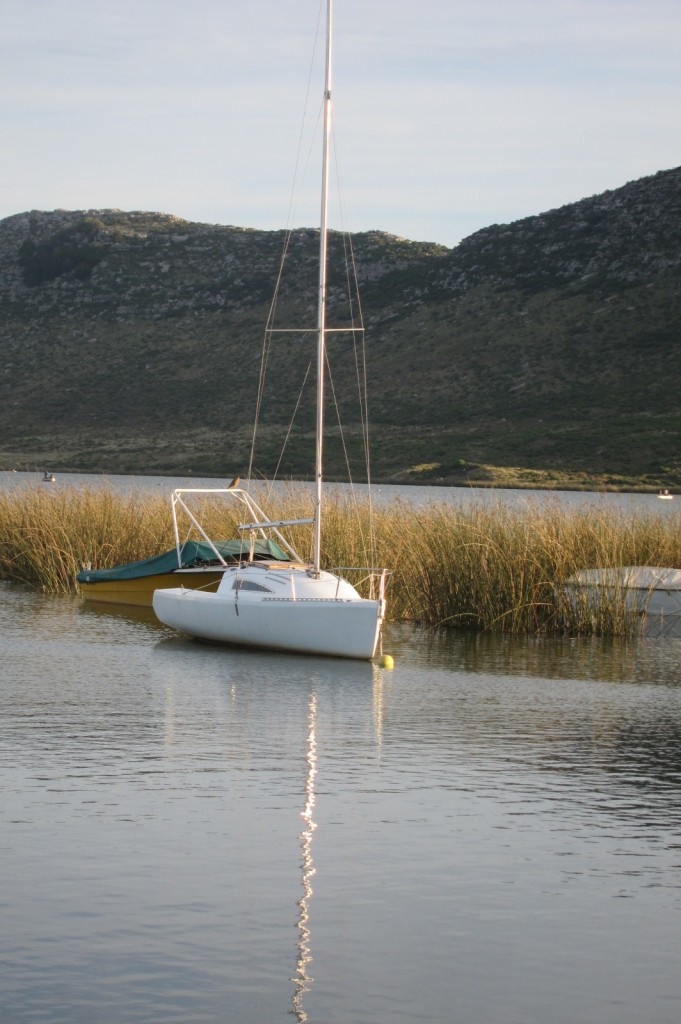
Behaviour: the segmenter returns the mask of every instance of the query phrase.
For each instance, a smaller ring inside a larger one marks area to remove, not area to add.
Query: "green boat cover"
[[[97,570],[83,569],[76,577],[79,583],[92,583],[140,578],[170,573],[178,569],[177,550],[173,549],[151,558],[106,569]],[[188,541],[181,547],[181,568],[203,567],[221,564],[208,544],[204,542]],[[249,540],[214,541],[215,547],[226,561],[233,562],[249,556],[250,548]],[[285,553],[277,543],[270,539],[260,539],[255,541],[253,555],[254,559],[274,558],[279,561],[290,561],[289,555]]]

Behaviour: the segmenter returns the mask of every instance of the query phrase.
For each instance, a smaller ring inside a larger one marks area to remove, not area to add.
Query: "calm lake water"
[[[0,583],[0,718],[2,906],[0,1012],[2,1024],[273,1024],[296,1019],[314,1024],[385,1024],[392,1021],[467,1024],[677,1024],[681,1017],[681,641],[518,640],[425,633],[409,626],[390,627],[384,649],[395,657],[394,672],[359,663],[222,649],[179,638],[145,613],[112,614],[87,608],[74,598],[47,597]]]
[[[656,494],[617,492],[549,491],[543,490],[389,485],[379,484],[372,487],[373,500],[379,504],[398,500],[420,505],[439,502],[527,505],[550,501],[569,508],[596,506],[600,508],[622,508],[634,511],[645,511],[668,516],[678,510],[681,499],[659,500]],[[169,495],[174,487],[225,487],[229,481],[211,478],[81,474],[58,474],[54,484],[41,484],[41,473],[0,471],[0,491],[26,486],[53,489],[70,486],[94,488],[105,486],[126,493],[136,490]],[[314,484],[297,482],[293,485],[286,483],[274,483],[274,489],[287,489],[291,486],[313,490]],[[329,493],[348,494],[347,485],[328,483],[326,487]],[[358,495],[366,494],[367,487],[358,483],[354,488]]]

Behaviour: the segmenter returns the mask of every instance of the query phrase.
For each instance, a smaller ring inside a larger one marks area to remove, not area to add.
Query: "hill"
[[[372,231],[352,236],[367,335],[373,478],[411,482],[489,482],[551,486],[681,486],[679,387],[681,380],[681,167],[527,219],[478,231],[452,250]],[[0,465],[119,472],[232,474],[248,461],[264,330],[285,233],[190,223],[165,214],[102,210],[23,213],[0,221]],[[256,467],[266,476],[274,469],[310,355],[299,339],[273,349]],[[303,229],[293,233],[279,305],[279,323],[314,324],[317,232]],[[310,416],[298,420],[281,471],[290,476],[310,475]],[[338,395],[355,372],[350,343],[339,334],[330,351]],[[331,303],[344,297],[342,238],[332,236]],[[352,449],[361,437],[358,408],[346,400],[340,409]],[[332,426],[328,449],[330,474],[344,475],[339,444]]]

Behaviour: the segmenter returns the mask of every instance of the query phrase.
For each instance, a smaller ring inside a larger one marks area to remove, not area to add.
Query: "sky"
[[[681,163],[681,5],[678,0],[334,0],[334,173],[342,183],[342,207],[332,204],[332,225],[355,231],[378,229],[407,238],[453,246],[476,230],[553,209]],[[169,213],[194,221],[268,229],[319,223],[317,150],[312,133],[322,97],[322,66],[311,62],[321,0],[0,0],[0,218],[30,210],[119,208]],[[296,164],[305,169],[293,208],[291,198]],[[300,132],[310,81],[309,127]]]

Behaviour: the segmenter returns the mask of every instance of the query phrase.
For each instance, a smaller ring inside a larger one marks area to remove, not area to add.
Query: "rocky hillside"
[[[385,480],[589,483],[624,486],[681,484],[679,389],[681,378],[681,167],[541,215],[479,231],[451,250],[371,231],[351,237],[366,329],[374,476]],[[247,464],[264,333],[285,240],[284,233],[189,223],[167,215],[110,211],[23,213],[0,221],[0,465],[128,471],[231,473]],[[306,336],[274,335],[256,464],[263,474],[273,471],[311,356]],[[302,229],[290,236],[275,325],[311,328],[315,319],[317,232]],[[351,450],[361,436],[360,403],[345,397],[357,370],[350,336],[337,334],[329,347],[335,388]],[[333,235],[330,301],[336,323],[359,317],[357,303],[350,299],[343,255],[348,242]],[[292,476],[309,472],[311,416],[299,414],[281,469]],[[344,473],[331,412],[330,473]]]

